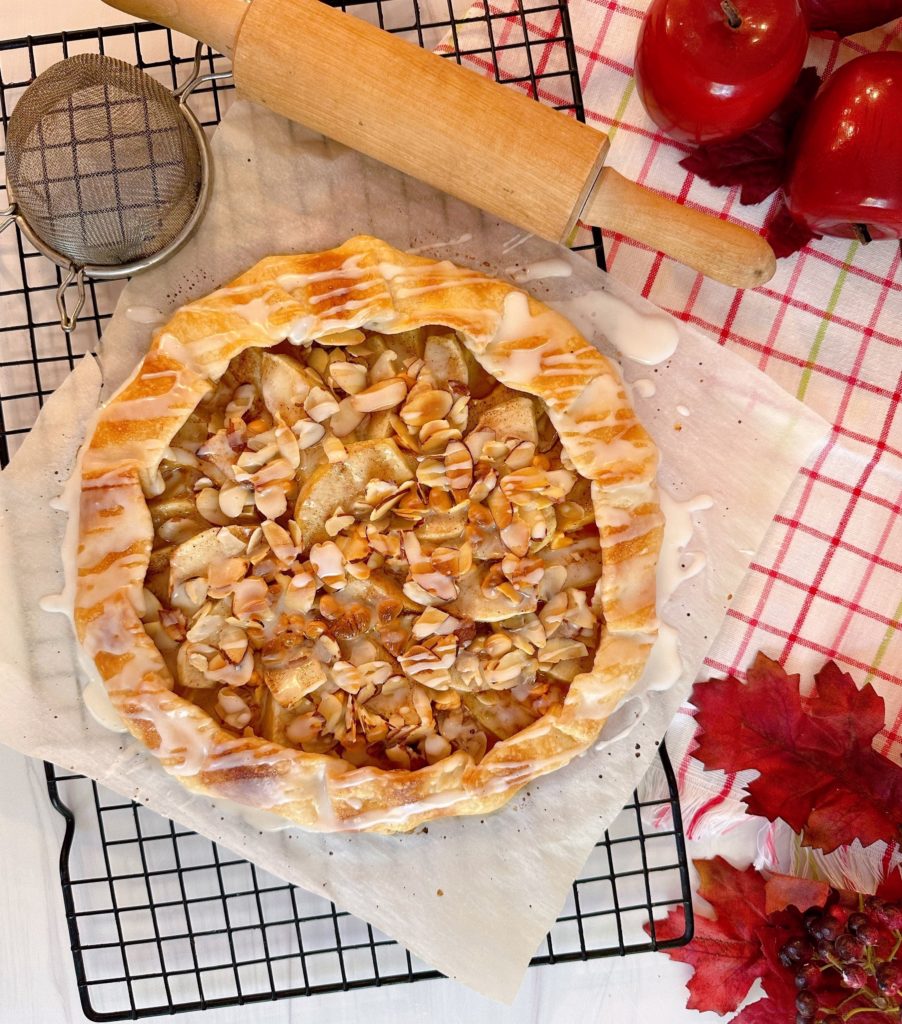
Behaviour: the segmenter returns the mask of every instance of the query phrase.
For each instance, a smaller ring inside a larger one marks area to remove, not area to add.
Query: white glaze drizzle
[[[117,733],[127,733],[128,729],[119,713],[114,706],[102,681],[98,678],[89,681],[82,691],[82,696],[87,709],[98,724],[110,731]]]
[[[505,273],[511,277],[517,284],[523,284],[534,280],[550,278],[567,278],[573,275],[572,265],[562,258],[551,258],[546,260],[538,261],[520,268],[513,266],[505,268]]]
[[[578,317],[592,325],[593,329],[605,337],[625,357],[645,365],[656,365],[664,362],[675,353],[679,340],[677,324],[667,316],[641,313],[628,303],[604,291],[593,290],[559,304],[565,315]]]
[[[144,325],[157,325],[164,321],[165,317],[164,313],[160,310],[154,307],[145,305],[128,306],[125,314],[126,318],[134,323]]]
[[[657,606],[661,610],[679,586],[703,570],[706,564],[706,558],[703,552],[686,552],[694,532],[693,514],[713,508],[713,498],[707,494],[700,494],[684,501],[677,500],[665,490],[660,490],[660,503],[665,519],[665,527],[657,578],[658,582]]]
[[[645,378],[641,378],[632,382],[631,386],[636,394],[641,398],[646,399],[654,397],[656,393],[656,386],[652,380]]]

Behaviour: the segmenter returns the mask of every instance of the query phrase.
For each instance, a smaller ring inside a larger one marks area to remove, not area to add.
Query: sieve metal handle
[[[14,204],[8,207],[0,216],[0,233],[16,221],[16,208]]]
[[[73,332],[77,326],[78,318],[85,304],[86,299],[85,282],[85,268],[70,264],[60,283],[56,293],[56,302],[60,317],[60,324],[63,331],[68,334]],[[77,298],[75,307],[70,315],[67,308],[65,296],[66,291],[74,281],[76,285]]]
[[[178,100],[180,104],[184,105],[191,94],[199,85],[214,81],[232,78],[232,70],[226,70],[201,74],[201,68],[204,45],[201,41],[196,45],[192,71],[188,79],[174,90],[173,94]]]

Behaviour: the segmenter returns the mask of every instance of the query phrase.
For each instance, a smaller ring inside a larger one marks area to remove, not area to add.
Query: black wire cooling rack
[[[60,875],[79,994],[84,1014],[91,1020],[110,1021],[428,979],[439,976],[388,937],[324,899],[291,886],[190,831],[81,777],[45,766],[50,800],[65,820]],[[561,914],[533,961],[536,966],[679,946],[691,938],[692,914],[686,855],[674,776],[663,745],[659,761],[670,792],[665,798],[641,800],[637,793],[594,849]],[[496,79],[583,120],[580,84],[566,0],[509,0],[502,9],[490,3],[455,17],[449,0],[445,17],[424,16],[417,0],[383,0],[340,5],[421,46],[438,47],[443,56],[494,71]],[[61,332],[54,298],[61,272],[12,231],[0,238],[0,466],[8,462],[45,401],[84,354],[92,350],[116,304],[122,283],[87,281],[87,302],[76,333]],[[185,75],[194,53],[194,41],[146,23],[0,42],[0,127],[4,138],[9,115],[27,84],[48,65],[79,52],[102,52],[134,63],[173,88]],[[192,94],[192,105],[205,127],[216,126],[232,99],[231,83],[214,80]],[[658,942],[653,919],[673,907],[683,907],[687,924],[682,937]],[[600,231],[582,234],[575,248],[590,249],[604,267]],[[204,70],[221,71],[228,66],[222,57],[207,50]]]

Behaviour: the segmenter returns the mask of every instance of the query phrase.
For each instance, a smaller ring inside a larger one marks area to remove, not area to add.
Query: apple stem
[[[862,223],[853,224],[853,229],[855,236],[862,245],[868,245],[872,240],[870,233],[866,224]]]
[[[726,17],[728,25],[731,29],[736,30],[742,26],[742,19],[737,9],[731,0],[722,0],[720,6]]]

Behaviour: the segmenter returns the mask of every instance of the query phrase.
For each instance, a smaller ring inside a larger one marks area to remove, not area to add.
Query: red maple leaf
[[[870,744],[884,722],[884,702],[869,685],[858,691],[851,677],[829,661],[815,677],[815,692],[807,699],[799,693],[799,675],[788,676],[779,664],[760,654],[749,671],[746,686],[733,677],[696,684],[691,700],[698,709],[700,734],[694,755],[708,768],[730,771],[757,770],[760,776],[749,785],[745,801],[750,812],[773,821],[780,818],[803,836],[803,843],[829,852],[858,838],[866,846],[880,840],[892,841],[899,835],[902,816],[902,769],[877,753]]]
[[[824,907],[832,888],[826,882],[780,874],[772,874],[765,883],[765,908],[768,915],[794,907],[802,912],[814,906]]]
[[[763,878],[751,867],[741,872],[719,856],[713,860],[695,861],[700,876],[699,895],[711,903],[717,919],[696,916],[694,937],[689,945],[665,951],[672,959],[689,964],[695,972],[688,983],[690,997],[687,1006],[692,1009],[709,1010],[722,1014],[735,1010],[746,996],[752,984],[767,967],[757,930],[767,927]],[[655,924],[655,935],[661,941],[684,934],[684,916],[682,907],[671,910],[666,920]]]
[[[763,234],[778,258],[790,256],[804,248],[812,239],[824,237],[811,231],[807,227],[792,216],[782,195],[765,225]]]
[[[820,86],[820,79],[814,67],[804,68],[792,90],[780,106],[772,115],[748,132],[736,139],[699,146],[680,162],[681,166],[716,186],[741,186],[740,202],[744,205],[757,205],[782,186],[786,176],[789,146],[796,124]]]

